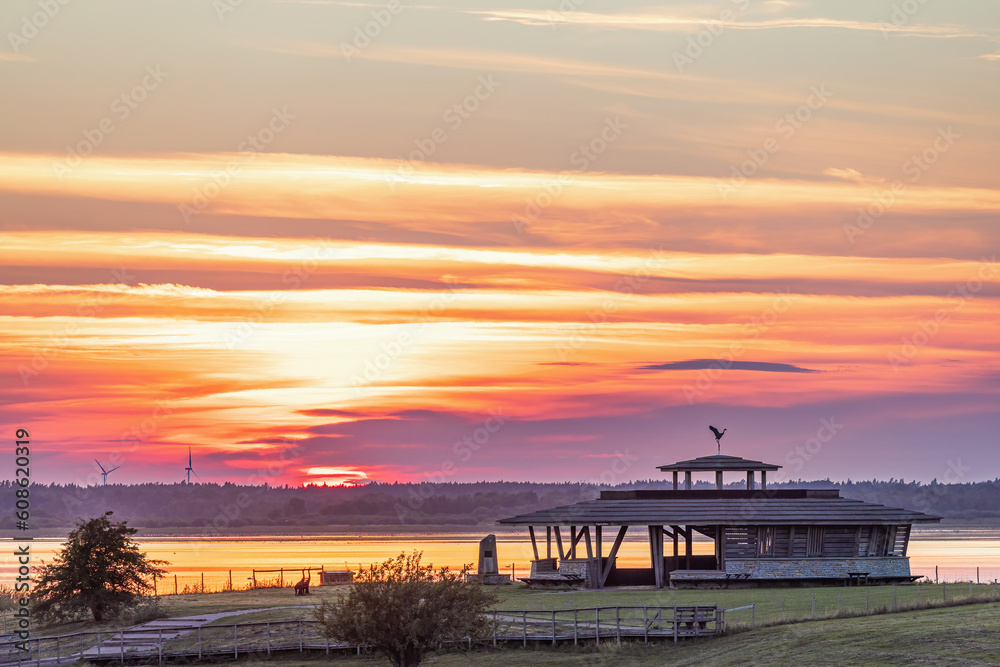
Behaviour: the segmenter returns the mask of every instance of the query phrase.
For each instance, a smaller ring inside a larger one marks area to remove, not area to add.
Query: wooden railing
[[[275,652],[300,651],[348,651],[360,653],[364,648],[330,641],[322,635],[322,624],[316,621],[299,620],[218,625],[190,626],[176,625],[116,632],[81,632],[63,635],[32,638],[26,642],[28,652],[17,648],[17,640],[0,641],[0,665],[40,666],[74,662],[82,658],[92,662],[124,662],[138,659],[163,661],[168,658],[200,659],[212,656],[269,655]],[[714,605],[705,606],[649,607],[602,607],[553,611],[491,611],[492,632],[479,643],[536,642],[550,643],[632,639],[674,639],[719,634],[724,626],[724,612]],[[473,645],[467,638],[459,643]]]

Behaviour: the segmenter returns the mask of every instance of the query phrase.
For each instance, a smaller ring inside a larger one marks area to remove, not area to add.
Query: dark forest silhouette
[[[78,517],[100,516],[109,510],[136,527],[147,529],[185,528],[207,533],[236,529],[299,526],[322,530],[324,526],[421,525],[449,525],[457,528],[491,525],[497,518],[597,498],[601,489],[670,488],[665,480],[640,480],[611,487],[577,483],[483,482],[474,483],[374,484],[358,487],[332,487],[244,486],[233,484],[153,484],[92,486],[32,484],[32,526],[39,529],[72,527]],[[839,487],[844,497],[937,514],[951,521],[1000,523],[1000,481],[957,484],[921,483],[892,479],[885,481],[798,481],[768,485],[769,489],[787,487],[827,488]],[[13,529],[12,515],[0,517],[0,529]],[[10,481],[0,482],[0,496],[14,493]],[[714,488],[713,484],[698,482],[694,488]],[[745,482],[734,482],[730,487],[739,489]]]

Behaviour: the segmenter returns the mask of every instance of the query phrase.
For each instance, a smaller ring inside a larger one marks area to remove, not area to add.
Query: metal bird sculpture
[[[721,454],[721,439],[727,430],[728,429],[723,429],[721,432],[713,426],[710,425],[709,428],[713,433],[716,439],[718,448],[718,453]]]

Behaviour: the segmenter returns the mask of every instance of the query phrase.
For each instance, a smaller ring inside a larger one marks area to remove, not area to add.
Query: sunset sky
[[[303,0],[8,0],[0,6],[0,253],[0,415],[11,443],[18,427],[31,431],[33,481],[94,484],[99,461],[121,467],[108,482],[181,481],[190,445],[201,481],[285,484],[365,481],[585,480],[615,483],[662,476],[653,467],[717,451],[708,424],[727,429],[722,452],[780,464],[789,479],[903,478],[972,481],[999,477],[1000,387],[1000,3],[760,0],[647,4],[590,0],[432,2]],[[14,476],[13,445],[3,448],[4,478]]]

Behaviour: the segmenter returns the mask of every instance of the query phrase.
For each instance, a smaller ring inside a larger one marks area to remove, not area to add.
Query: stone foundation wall
[[[815,558],[799,559],[777,558],[747,559],[726,559],[726,574],[749,574],[751,579],[839,578],[847,579],[849,572],[867,572],[871,578],[890,577],[910,577],[909,557],[871,558]]]
[[[581,576],[584,580],[584,586],[588,588],[593,588],[597,586],[597,576],[598,568],[596,559],[562,559],[559,564],[559,570],[560,574],[571,574]]]

